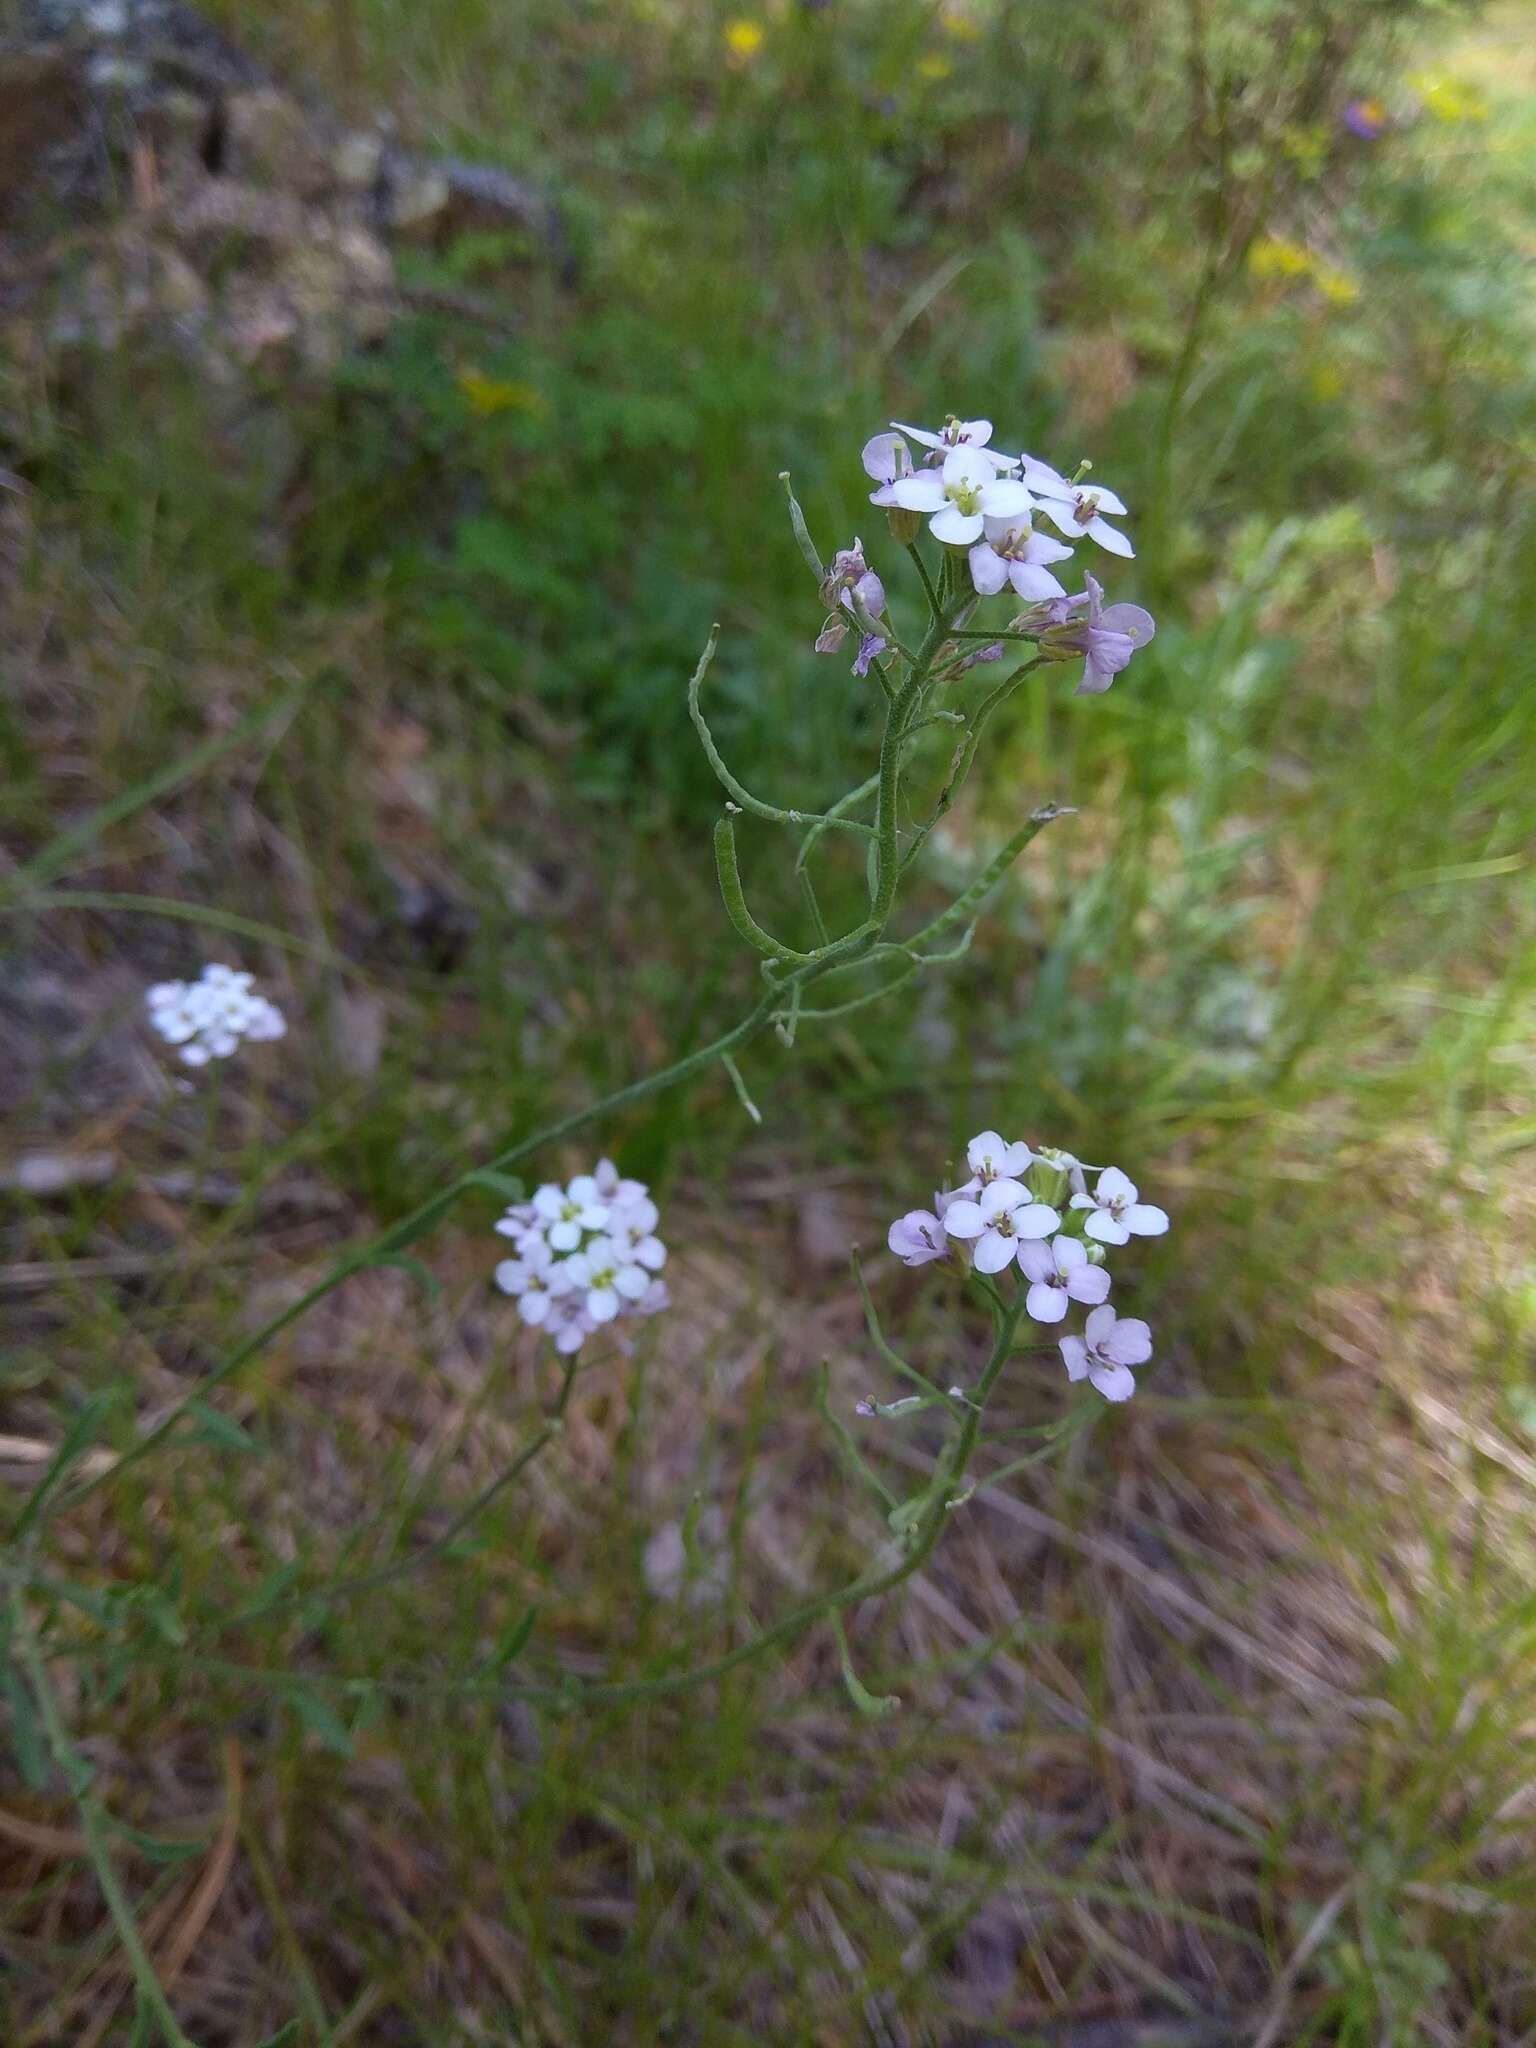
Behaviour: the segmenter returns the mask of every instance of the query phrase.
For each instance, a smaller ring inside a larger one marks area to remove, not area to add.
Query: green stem
[[[76,1748],[64,1724],[43,1655],[19,1588],[12,1586],[10,1597],[12,1632],[29,1679],[52,1756],[74,1799],[89,1859],[123,1950],[128,1957],[142,2002],[155,2018],[170,2048],[196,2048],[176,2020],[139,1931],[130,1902],[121,1885],[111,1854],[106,1810],[89,1789],[90,1767]]]

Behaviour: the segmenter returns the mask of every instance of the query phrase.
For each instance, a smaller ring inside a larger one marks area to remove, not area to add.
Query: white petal
[[[1063,534],[1075,539],[1081,537],[1084,529],[1076,521],[1071,504],[1051,498],[1046,498],[1041,501],[1039,508]]]
[[[546,1290],[531,1289],[522,1294],[518,1303],[519,1314],[524,1321],[535,1327],[543,1324],[548,1316],[552,1299]]]
[[[566,1190],[569,1200],[580,1205],[599,1203],[604,1199],[597,1180],[592,1175],[578,1175],[570,1181]]]
[[[1133,558],[1135,552],[1133,546],[1127,537],[1111,526],[1102,517],[1094,517],[1082,531],[1111,553],[1124,558]]]
[[[629,1300],[637,1300],[646,1293],[650,1284],[650,1277],[643,1268],[637,1265],[629,1265],[618,1268],[614,1284],[619,1294]]]
[[[210,1055],[207,1049],[198,1041],[183,1046],[180,1055],[182,1061],[189,1066],[200,1067],[208,1063]]]
[[[586,1311],[595,1323],[606,1323],[615,1319],[619,1312],[620,1298],[612,1288],[595,1288],[586,1293]]]
[[[553,1184],[544,1184],[537,1189],[532,1199],[535,1211],[540,1215],[551,1219],[559,1217],[564,1206],[563,1190]]]
[[[517,1260],[506,1260],[498,1263],[494,1270],[495,1284],[504,1292],[514,1295],[524,1292],[529,1283],[529,1276],[522,1262]]]
[[[606,1205],[599,1201],[587,1201],[581,1207],[577,1219],[586,1230],[600,1230],[609,1222],[609,1211]]]
[[[1087,1251],[1080,1241],[1063,1234],[1054,1240],[1051,1250],[1056,1268],[1065,1275],[1087,1265]]]
[[[970,550],[969,560],[974,587],[980,595],[993,595],[1002,589],[1009,579],[1009,566],[989,545],[979,544]]]
[[[967,1150],[967,1160],[974,1173],[997,1170],[996,1163],[1007,1148],[999,1133],[989,1129],[978,1134],[970,1141]]]
[[[977,1202],[968,1200],[961,1200],[950,1203],[943,1220],[949,1235],[967,1239],[977,1238],[988,1226],[989,1219]]]
[[[1138,1190],[1123,1171],[1113,1166],[1103,1171],[1099,1176],[1095,1191],[1097,1199],[1101,1204],[1136,1202]]]
[[[1077,488],[1096,501],[1099,510],[1115,516],[1126,516],[1128,509],[1124,502],[1113,492],[1095,483],[1090,474]]]
[[[1025,1142],[1018,1141],[1005,1148],[1000,1163],[1000,1169],[1003,1175],[1013,1179],[1020,1179],[1033,1163],[1033,1156]]]
[[[549,1245],[556,1251],[574,1251],[580,1243],[582,1234],[579,1224],[571,1220],[561,1219],[550,1223],[548,1234]]]
[[[1026,453],[1019,457],[1024,482],[1030,490],[1044,497],[1070,500],[1076,488],[1055,469]]]
[[[990,1230],[982,1235],[976,1246],[974,1257],[975,1270],[987,1274],[993,1274],[1004,1270],[1014,1259],[1017,1247],[1015,1239]]]
[[[930,530],[936,538],[948,545],[961,546],[969,545],[979,539],[984,528],[981,513],[966,514],[947,502],[943,510],[936,512],[930,523]]]
[[[1059,1230],[1061,1220],[1058,1210],[1041,1203],[1030,1203],[1014,1211],[1012,1219],[1015,1232],[1022,1239],[1041,1239]]]
[[[1033,509],[1034,501],[1023,483],[1007,479],[998,479],[987,484],[980,494],[980,504],[984,515],[996,518],[1026,518]]]
[[[665,1264],[668,1256],[666,1247],[656,1236],[647,1236],[633,1246],[634,1256],[638,1263],[654,1272],[660,1270]]]
[[[1047,598],[1065,595],[1064,586],[1049,570],[1026,562],[1016,560],[1009,563],[1009,580],[1018,597],[1030,602],[1040,601]]]
[[[1090,1237],[1095,1237],[1103,1245],[1125,1245],[1130,1242],[1130,1233],[1123,1223],[1116,1223],[1107,1208],[1097,1208],[1083,1227]]]
[[[1038,1282],[1029,1288],[1026,1298],[1026,1310],[1035,1321],[1045,1323],[1061,1322],[1067,1311],[1069,1298],[1065,1288]]]
[[[899,479],[889,487],[892,501],[903,508],[923,512],[936,512],[948,503],[944,487],[938,472],[931,470],[922,470],[909,477]]]
[[[1126,1367],[1116,1364],[1090,1366],[1088,1375],[1093,1386],[1103,1397],[1112,1402],[1122,1402],[1130,1398],[1136,1390],[1136,1383],[1133,1375]]]
[[[1168,1214],[1158,1206],[1138,1203],[1130,1206],[1124,1213],[1124,1221],[1129,1231],[1139,1235],[1162,1235],[1170,1228]]]
[[[990,420],[982,418],[973,420],[963,420],[958,423],[958,430],[961,440],[980,446],[992,440],[993,424]]]
[[[976,448],[962,444],[951,448],[946,456],[940,473],[945,487],[962,487],[980,491],[983,486],[993,486],[996,476],[995,465]]]
[[[1011,1178],[1000,1178],[989,1183],[980,1196],[980,1206],[985,1217],[990,1221],[1006,1211],[1010,1212],[1025,1205],[1030,1198],[1022,1183]]]
[[[934,450],[944,450],[948,447],[941,434],[893,421],[892,425],[921,445]]]

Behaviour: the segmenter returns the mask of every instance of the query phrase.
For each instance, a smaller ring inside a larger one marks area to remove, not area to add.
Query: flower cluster
[[[516,1255],[495,1267],[495,1284],[515,1298],[523,1321],[550,1334],[561,1354],[572,1355],[595,1330],[624,1316],[655,1314],[670,1305],[667,1284],[658,1277],[667,1259],[666,1247],[655,1234],[660,1215],[644,1183],[621,1176],[612,1161],[603,1158],[591,1174],[578,1175],[568,1183],[540,1185],[531,1200],[511,1205],[494,1228],[514,1243]]]
[[[273,1003],[253,991],[253,975],[218,964],[208,964],[196,982],[173,981],[149,986],[145,998],[152,1027],[169,1043],[178,1047],[183,1063],[197,1068],[234,1053],[243,1039],[266,1041],[282,1038],[286,1030],[285,1019]]]
[[[1091,1169],[1061,1149],[1006,1142],[994,1130],[972,1138],[966,1155],[971,1177],[957,1189],[936,1193],[932,1209],[912,1210],[891,1224],[887,1242],[894,1253],[912,1268],[951,1256],[981,1275],[998,1276],[1017,1265],[1026,1313],[1036,1322],[1062,1323],[1074,1302],[1089,1308],[1083,1333],[1058,1339],[1070,1379],[1086,1378],[1107,1400],[1124,1401],[1136,1390],[1131,1368],[1151,1359],[1149,1327],[1137,1318],[1120,1318],[1107,1301],[1111,1286],[1105,1249],[1125,1245],[1132,1236],[1161,1236],[1170,1226],[1165,1210],[1142,1202],[1135,1184],[1118,1168]]]
[[[1102,608],[1100,585],[1088,575],[1084,591],[1069,597],[1053,568],[1074,555],[1069,543],[1088,539],[1115,556],[1133,557],[1133,545],[1113,519],[1124,518],[1127,508],[1116,493],[1085,478],[1086,466],[1070,479],[1031,454],[1008,454],[991,446],[991,421],[950,417],[938,432],[899,423],[865,443],[862,466],[876,484],[869,501],[887,510],[895,535],[915,540],[924,517],[934,537],[949,547],[966,550],[971,583],[979,598],[1010,591],[1033,609],[1014,622],[1015,628],[1041,636],[1041,652],[1054,659],[1086,658],[1082,693],[1100,693],[1156,630],[1144,608],[1123,604]],[[883,592],[858,543],[838,556],[829,584],[841,573],[852,586],[865,578],[883,600]],[[845,588],[840,601],[852,610]]]

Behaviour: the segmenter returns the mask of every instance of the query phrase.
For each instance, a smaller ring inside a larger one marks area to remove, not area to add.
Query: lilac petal
[[[1077,1335],[1068,1335],[1058,1340],[1070,1381],[1081,1381],[1088,1372],[1088,1348],[1083,1338]]]
[[[965,514],[956,506],[947,503],[930,521],[930,529],[936,538],[949,545],[960,546],[968,545],[980,538],[983,528],[981,513]]]
[[[1118,603],[1106,608],[1101,615],[1100,627],[1125,635],[1131,640],[1134,649],[1143,646],[1154,637],[1156,629],[1153,617],[1143,607],[1126,603]]]
[[[888,1248],[910,1267],[916,1267],[943,1256],[947,1249],[944,1223],[933,1213],[915,1209],[893,1222],[888,1233]]]
[[[1136,1382],[1131,1372],[1122,1365],[1112,1364],[1106,1366],[1094,1365],[1089,1367],[1088,1376],[1095,1389],[1107,1400],[1118,1403],[1129,1399],[1136,1390]]]
[[[1009,581],[1010,567],[990,546],[984,543],[974,546],[970,551],[969,560],[974,587],[980,595],[994,595]]]
[[[1074,1300],[1084,1304],[1102,1304],[1107,1298],[1111,1285],[1111,1277],[1106,1267],[1085,1264],[1072,1270],[1066,1279],[1066,1290]]]
[[[977,1202],[972,1200],[958,1200],[950,1203],[943,1219],[946,1230],[952,1236],[968,1239],[979,1237],[989,1224],[989,1219]]]
[[[526,1284],[525,1269],[519,1260],[500,1261],[494,1269],[494,1281],[498,1288],[509,1294],[521,1294]]]
[[[910,456],[901,435],[888,431],[872,437],[864,446],[861,457],[862,465],[866,473],[879,483],[889,485],[899,476],[909,473],[911,468]]]
[[[874,505],[884,507],[895,507],[901,502],[897,499],[895,482],[883,485],[875,491],[869,494],[869,502]]]
[[[1036,1240],[1021,1243],[1018,1253],[1018,1264],[1028,1279],[1034,1282],[1054,1281],[1058,1270],[1058,1262],[1056,1252],[1042,1241]]]
[[[847,636],[847,627],[839,621],[835,620],[829,623],[818,636],[814,643],[814,651],[820,654],[828,654],[837,652]]]
[[[926,470],[898,480],[890,486],[893,502],[902,508],[922,512],[938,512],[948,505],[943,483],[937,472]]]
[[[1123,1220],[1132,1234],[1152,1236],[1164,1234],[1169,1228],[1168,1214],[1158,1206],[1146,1204],[1133,1204],[1125,1212]]]
[[[1145,1363],[1152,1355],[1151,1333],[1148,1325],[1139,1318],[1117,1319],[1113,1327],[1097,1346],[1102,1357],[1114,1364],[1129,1366]]]
[[[1088,1344],[1095,1349],[1099,1348],[1104,1338],[1113,1330],[1116,1320],[1115,1310],[1107,1307],[1101,1307],[1094,1310],[1085,1320],[1085,1334]]]
[[[974,1264],[977,1271],[990,1275],[1004,1270],[1014,1259],[1017,1247],[1015,1239],[989,1229],[978,1241],[974,1256]]]
[[[1122,1170],[1116,1167],[1103,1170],[1098,1179],[1095,1192],[1098,1201],[1102,1204],[1121,1202],[1135,1203],[1138,1193],[1137,1187]]]
[[[1031,1318],[1040,1323],[1055,1323],[1061,1321],[1066,1314],[1069,1303],[1068,1293],[1064,1288],[1038,1282],[1029,1288],[1026,1298],[1026,1310]],[[1022,1246],[1019,1254],[1022,1262]]]
[[[888,643],[883,636],[871,634],[862,637],[858,653],[852,666],[851,672],[854,676],[862,678],[867,675],[870,665],[885,649]]]

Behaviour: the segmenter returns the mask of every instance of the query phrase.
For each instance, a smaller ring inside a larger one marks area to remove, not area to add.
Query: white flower
[[[547,1230],[549,1244],[555,1251],[574,1252],[581,1243],[583,1232],[601,1230],[609,1220],[608,1206],[600,1198],[595,1177],[583,1175],[575,1177],[564,1190],[556,1184],[545,1184],[538,1188],[533,1198],[535,1212]]]
[[[1059,1228],[1061,1218],[1055,1209],[1036,1200],[1020,1181],[1006,1178],[989,1181],[977,1200],[959,1199],[950,1204],[943,1221],[950,1236],[974,1241],[974,1263],[977,1270],[988,1275],[1002,1270],[1015,1258],[1020,1241],[1046,1237]]]
[[[152,1027],[169,1043],[180,1047],[183,1062],[194,1067],[234,1053],[243,1038],[259,1041],[278,1039],[286,1033],[286,1023],[276,1006],[252,990],[253,976],[216,963],[206,966],[194,984],[176,981],[151,985],[145,996]]]
[[[1027,517],[1033,507],[1033,498],[1021,483],[997,477],[996,457],[977,447],[965,444],[950,448],[940,469],[927,469],[891,484],[895,504],[930,516],[930,530],[939,541],[954,545],[969,545],[981,539],[986,517],[1015,521]]]
[[[1017,459],[988,446],[993,431],[992,422],[986,419],[964,420],[949,415],[942,430],[938,433],[897,422],[891,424],[926,448],[945,454],[954,447],[963,446],[979,451],[999,471],[1014,468]]]
[[[595,1324],[608,1323],[616,1318],[625,1302],[639,1301],[649,1290],[652,1276],[643,1266],[633,1260],[625,1248],[607,1236],[592,1237],[583,1250],[562,1263],[574,1289],[584,1297],[585,1308]]]
[[[1105,1268],[1091,1263],[1084,1245],[1075,1238],[1059,1234],[1049,1245],[1039,1240],[1020,1244],[1017,1255],[1018,1265],[1031,1283],[1026,1298],[1027,1313],[1037,1322],[1053,1323],[1063,1320],[1071,1300],[1095,1305],[1104,1303],[1110,1288],[1110,1276]]]
[[[1137,1318],[1118,1319],[1115,1310],[1107,1305],[1094,1308],[1087,1318],[1083,1336],[1068,1335],[1058,1340],[1071,1381],[1080,1381],[1085,1376],[1106,1399],[1117,1402],[1130,1398],[1137,1385],[1129,1367],[1145,1363],[1153,1355],[1149,1325]]]
[[[974,1193],[977,1186],[1001,1178],[1020,1179],[1032,1163],[1032,1156],[1027,1145],[1021,1142],[1008,1144],[994,1130],[986,1130],[974,1137],[967,1147],[967,1160],[975,1178],[969,1188],[958,1191],[962,1193]]]
[[[1128,558],[1134,556],[1134,548],[1124,534],[1107,523],[1102,513],[1125,516],[1127,508],[1115,493],[1099,486],[1056,478],[1057,489],[1040,480],[1030,479],[1026,468],[1026,478],[1041,500],[1040,509],[1068,538],[1090,537],[1111,553]],[[1044,465],[1035,465],[1037,472],[1044,469]]]
[[[1160,1207],[1139,1203],[1137,1188],[1120,1169],[1111,1167],[1101,1173],[1093,1193],[1074,1193],[1070,1205],[1074,1209],[1091,1211],[1084,1226],[1087,1235],[1105,1244],[1124,1245],[1131,1235],[1159,1236],[1169,1229],[1169,1217]]]
[[[1010,584],[1019,597],[1030,602],[1065,594],[1063,584],[1043,565],[1071,558],[1072,550],[1046,535],[1033,531],[1028,520],[984,518],[985,538],[970,550],[969,561],[975,590],[982,595],[994,595]]]
[[[656,1212],[653,1204],[647,1203],[640,1213],[619,1211],[611,1221],[607,1234],[624,1262],[641,1266],[651,1272],[659,1272],[667,1260],[667,1248],[654,1233]],[[645,1220],[645,1210],[649,1210],[649,1221]]]

